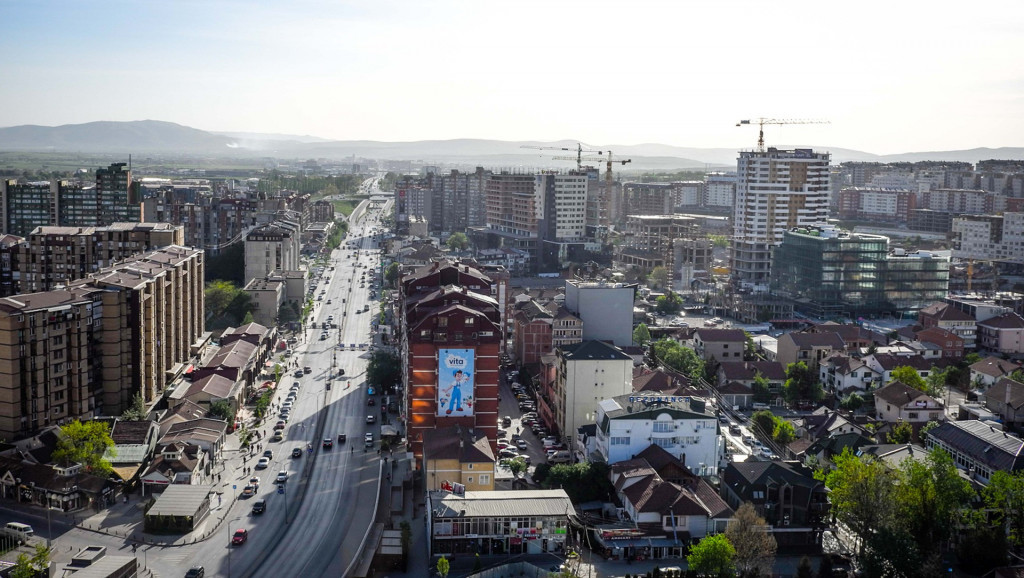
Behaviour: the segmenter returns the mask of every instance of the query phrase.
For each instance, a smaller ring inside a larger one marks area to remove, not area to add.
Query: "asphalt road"
[[[171,547],[143,546],[137,554],[160,577],[182,576],[191,565],[204,565],[207,576],[341,576],[361,545],[371,523],[380,483],[379,424],[367,425],[367,414],[379,415],[379,406],[368,407],[364,379],[369,350],[347,345],[372,344],[370,324],[379,309],[378,301],[369,299],[370,283],[360,288],[360,276],[367,271],[367,280],[380,268],[369,232],[378,215],[364,213],[351,227],[348,240],[360,246],[358,258],[343,247],[331,255],[335,271],[325,270],[329,283],[320,280],[316,293],[326,291],[311,315],[317,327],[332,314],[339,327],[330,330],[327,340],[319,340],[321,329],[309,330],[294,359],[312,370],[310,374],[295,378],[293,369],[282,381],[275,402],[282,402],[293,382],[302,384],[285,431],[285,440],[276,444],[265,437],[262,445],[275,453],[268,468],[252,472],[261,480],[257,496],[237,499],[214,537],[192,545]],[[112,553],[131,553],[125,539],[72,528],[55,519],[52,525],[58,548],[57,560],[88,544],[107,546]],[[231,547],[231,534],[240,527],[250,531],[247,543]],[[238,471],[225,474],[236,486],[239,494],[250,476]],[[252,515],[252,503],[259,498],[267,499],[267,511],[261,515]],[[278,493],[274,480],[282,469],[289,475],[283,493]],[[364,452],[363,438],[367,431],[374,433],[375,445]],[[324,436],[334,441],[332,450],[321,447]],[[290,458],[293,447],[303,449],[302,458]],[[265,428],[268,435],[278,418],[272,416]],[[335,363],[345,371],[345,378],[337,378]],[[338,445],[339,433],[347,434],[347,444]],[[45,534],[46,524],[37,524],[39,534]],[[305,451],[309,443],[314,452]]]

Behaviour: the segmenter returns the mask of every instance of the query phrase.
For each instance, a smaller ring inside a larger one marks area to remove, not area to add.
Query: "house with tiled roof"
[[[898,355],[886,353],[876,353],[867,355],[862,358],[864,363],[876,373],[881,375],[881,383],[893,382],[892,371],[899,367],[911,367],[923,378],[927,379],[934,367],[941,367],[946,365],[945,360],[937,359],[926,359],[920,356],[912,355]]]
[[[159,491],[171,484],[200,485],[208,483],[210,474],[209,469],[210,464],[208,453],[197,445],[192,445],[181,442],[175,442],[161,445],[157,449],[157,455],[141,478],[143,495],[146,495],[147,487],[150,492]]]
[[[972,351],[976,348],[977,328],[977,322],[974,317],[950,304],[939,302],[923,308],[918,312],[918,320],[922,327],[939,327],[953,332],[963,339],[965,349]]]
[[[881,383],[882,376],[861,359],[844,353],[836,353],[822,360],[819,369],[819,379],[826,390],[842,395],[848,395],[852,393],[862,393]]]
[[[958,468],[967,472],[969,477],[986,485],[995,471],[1002,471],[1012,473],[1024,470],[1024,442],[1021,438],[996,428],[993,424],[976,420],[946,421],[928,432],[927,445],[928,449],[939,448],[949,453]]]
[[[963,338],[950,330],[939,327],[927,327],[913,326],[899,329],[899,334],[908,347],[925,357],[942,357],[957,360],[962,359],[964,355],[964,342]]]
[[[681,546],[708,535],[723,532],[734,512],[706,481],[690,472],[675,457],[651,445],[652,450],[644,450],[643,455],[611,466],[610,479],[629,519],[640,533],[635,536],[644,546],[649,540],[663,547],[673,547],[677,539]],[[671,557],[670,549],[652,553],[654,558]],[[601,543],[607,547],[612,541],[606,540]]]
[[[874,392],[875,408],[875,416],[880,420],[890,424],[905,422],[914,425],[922,425],[930,421],[941,421],[945,419],[944,406],[941,401],[934,398],[898,380],[890,383]]]
[[[113,452],[105,456],[111,464],[116,474],[124,481],[132,481],[139,473],[144,464],[148,463],[158,442],[159,434],[159,426],[155,421],[149,420],[130,421],[119,419],[114,419],[112,424],[110,436],[114,442]]]
[[[423,450],[422,467],[428,491],[440,490],[445,482],[463,484],[468,491],[494,491],[496,459],[486,436],[475,434],[468,428],[453,426],[432,430],[425,430],[423,434]]]
[[[819,407],[811,413],[790,420],[794,427],[797,437],[806,437],[813,441],[848,433],[855,433],[868,437],[870,433],[861,426],[846,418],[840,413],[824,407]]]
[[[804,362],[813,373],[818,372],[821,361],[836,352],[845,351],[846,346],[839,334],[831,332],[814,333],[806,332],[793,332],[779,336],[777,347],[777,361],[785,367],[792,363]]]
[[[717,375],[717,383],[721,385],[729,382],[738,382],[749,386],[753,384],[757,375],[760,375],[767,380],[769,389],[773,391],[781,391],[781,387],[787,379],[785,367],[780,362],[764,361],[724,361],[719,364]]]
[[[187,400],[192,402],[208,410],[212,403],[219,401],[227,401],[236,412],[244,401],[241,397],[244,390],[242,384],[220,374],[216,373],[208,373],[202,377],[194,380],[190,383],[184,382],[168,396],[168,404],[172,407],[176,407]]]
[[[984,389],[992,385],[1000,378],[1008,376],[1021,367],[1021,365],[1012,361],[993,356],[990,356],[969,366],[971,383],[980,388]]]
[[[705,361],[716,360],[720,362],[742,360],[746,344],[746,334],[740,329],[699,328],[694,331],[692,339],[694,352]]]
[[[979,348],[995,354],[1017,356],[1024,354],[1024,317],[1014,312],[1007,312],[978,323],[977,327]]]
[[[984,393],[984,402],[987,409],[998,415],[1003,422],[1009,426],[1018,428],[1024,425],[1024,384],[1007,377],[1002,377]]]
[[[847,433],[837,433],[836,435],[824,437],[813,442],[801,453],[797,453],[797,457],[803,460],[809,457],[813,457],[819,467],[827,467],[832,464],[834,457],[841,454],[848,449],[856,453],[860,447],[873,444],[873,440],[859,432],[851,432]]]
[[[746,502],[751,503],[759,515],[765,519],[781,551],[791,548],[803,550],[820,550],[822,531],[826,524],[829,510],[828,493],[823,483],[815,479],[813,471],[798,462],[770,461],[755,461],[731,462],[722,474],[721,495],[728,505],[735,509]]]
[[[721,398],[722,404],[728,407],[743,409],[750,409],[754,401],[754,396],[752,387],[736,381],[729,381],[718,388],[717,393]]]
[[[158,446],[176,443],[181,443],[198,446],[208,453],[210,463],[216,463],[221,462],[228,424],[224,421],[210,418],[200,418],[171,424],[158,442]]]
[[[886,345],[888,341],[887,336],[855,324],[841,324],[830,321],[820,324],[814,324],[802,332],[809,333],[835,333],[841,338],[847,352],[855,352],[862,348],[868,348],[874,346]]]
[[[654,392],[675,393],[681,388],[689,387],[692,383],[689,377],[667,368],[658,368],[653,370],[642,365],[634,368],[633,377],[633,388],[635,392]]]

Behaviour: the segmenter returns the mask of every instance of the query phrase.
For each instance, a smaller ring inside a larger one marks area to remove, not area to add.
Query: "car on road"
[[[375,405],[375,401],[374,398],[369,398],[367,404],[369,406],[373,406]]]
[[[322,442],[322,448],[325,449],[332,449],[333,447],[333,440],[330,438],[325,438]]]
[[[523,439],[518,439],[515,446],[521,450],[525,450],[529,447],[528,446],[527,442]]]
[[[366,447],[372,447],[374,444],[374,438],[372,433],[368,432],[364,435],[364,443]]]
[[[292,458],[301,458],[303,454],[302,449],[297,447],[292,450],[291,455]]]
[[[273,451],[270,449],[264,450],[263,455],[263,456],[268,458],[273,459]]]
[[[232,538],[232,545],[239,545],[243,544],[247,541],[248,537],[248,531],[245,529],[237,529],[234,534]]]
[[[343,433],[342,434],[338,434],[338,443],[341,444],[346,443],[347,439],[347,435]]]
[[[288,472],[285,470],[280,470],[277,475],[276,480],[275,478],[275,483],[280,484],[287,482],[288,476]]]
[[[249,481],[250,486],[251,485],[255,487],[254,488],[258,489],[260,484],[260,481],[258,476],[252,476]]]
[[[373,415],[368,415],[366,418],[366,422],[367,424],[371,424],[375,423],[375,416]]]
[[[506,427],[510,427],[511,425],[512,420],[510,416],[504,416],[502,419],[502,425]]]
[[[258,515],[263,514],[266,510],[266,500],[261,498],[254,503],[252,509],[252,515]]]
[[[293,375],[296,377],[302,377],[304,374],[302,370],[296,370],[295,374]]]
[[[187,571],[184,578],[205,578],[205,568],[202,566],[194,566]]]
[[[247,498],[254,496],[256,492],[256,488],[251,485],[246,485],[243,489],[242,493],[242,497]]]
[[[275,424],[274,429],[275,431],[285,429],[286,425],[286,421],[280,420]]]
[[[261,457],[258,461],[256,465],[256,469],[266,469],[270,463],[270,459],[266,457]]]
[[[279,442],[283,441],[284,437],[284,433],[282,432],[285,430],[276,430],[273,435],[271,439],[271,441],[275,442]]]

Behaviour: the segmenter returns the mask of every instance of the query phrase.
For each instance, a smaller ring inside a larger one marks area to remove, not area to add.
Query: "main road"
[[[368,414],[380,415],[378,406],[368,407],[364,377],[369,351],[359,345],[372,343],[371,324],[379,309],[375,299],[370,299],[370,281],[380,266],[372,234],[378,215],[365,210],[351,225],[347,240],[333,254],[319,278],[312,312],[305,328],[305,349],[299,348],[299,367],[310,366],[311,372],[298,378],[291,369],[283,379],[275,401],[281,402],[294,381],[301,386],[282,443],[263,442],[274,454],[269,467],[255,472],[260,478],[260,490],[255,498],[237,500],[216,535],[202,543],[176,548],[147,548],[147,564],[163,577],[183,575],[185,569],[194,564],[204,565],[208,575],[239,577],[262,576],[341,576],[357,553],[371,524],[380,483],[379,426],[366,423]],[[230,536],[238,527],[250,531],[247,544],[231,547]],[[267,511],[261,515],[251,515],[252,502],[261,497],[267,500]],[[289,477],[281,494],[273,482],[282,469]],[[333,314],[334,326],[321,341],[321,325]],[[375,447],[364,448],[364,433],[374,433]],[[293,448],[302,449],[302,458],[290,458]],[[278,417],[273,416],[266,427],[268,435]],[[338,434],[347,434],[347,443],[338,444]],[[325,438],[333,440],[332,449],[323,448]],[[239,476],[239,492],[248,476]],[[365,285],[359,282],[364,271],[368,279]],[[345,370],[342,378],[337,375],[337,368]],[[352,242],[359,251],[346,248]]]

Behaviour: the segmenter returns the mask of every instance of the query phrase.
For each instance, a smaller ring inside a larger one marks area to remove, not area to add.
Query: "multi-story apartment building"
[[[56,203],[55,194],[49,181],[22,182],[12,179],[0,181],[0,210],[2,210],[2,220],[3,232],[23,237],[37,227],[54,223],[56,216]]]
[[[76,282],[64,289],[0,298],[0,435],[9,440],[28,436],[48,426],[72,420],[122,413],[130,404],[134,395],[142,392],[145,401],[152,404],[176,373],[180,373],[191,356],[191,347],[204,332],[203,252],[171,245]]]
[[[676,195],[675,188],[672,183],[642,183],[628,182],[623,184],[623,218],[632,215],[665,215],[673,212]]]
[[[911,211],[917,208],[916,202],[917,196],[916,192],[904,189],[889,189],[854,187],[840,189],[838,196],[838,216],[847,219],[860,219],[874,221],[899,222],[907,222]]]
[[[678,207],[697,207],[703,204],[705,197],[705,181],[681,181],[672,183],[674,188],[673,208]]]
[[[61,180],[56,183],[57,205],[57,219],[47,224],[71,227],[82,227],[95,226],[99,224],[97,217],[99,213],[99,199],[95,185],[88,185],[79,181]]]
[[[791,300],[796,307],[816,316],[912,312],[946,296],[949,282],[949,260],[931,252],[907,252],[901,249],[889,250],[887,237],[842,231],[828,224],[814,227],[799,227],[786,232],[782,244],[774,250],[771,277],[771,293]]]
[[[1024,212],[1007,212],[1002,215],[963,215],[954,218],[952,223],[953,241],[954,239],[953,256],[962,259],[988,260],[1024,264]]]
[[[112,163],[109,167],[97,169],[95,174],[96,184],[95,188],[98,207],[98,216],[97,225],[105,225],[119,222],[140,221],[141,217],[141,206],[137,188],[133,188],[131,174],[126,163]]]
[[[542,411],[552,417],[549,424],[568,441],[575,439],[575,433],[580,426],[596,422],[598,405],[602,400],[632,393],[632,379],[633,361],[631,357],[615,346],[602,341],[588,341],[556,349],[557,371],[553,388],[542,397]]]
[[[278,221],[271,224],[260,226],[253,229],[245,236],[245,279],[247,283],[253,279],[265,277],[274,272],[300,271],[301,234],[296,224],[288,221]]]
[[[935,302],[922,308],[918,314],[918,321],[923,328],[937,327],[951,332],[963,339],[965,349],[973,351],[976,347],[977,335],[977,320],[969,314],[949,303],[941,302]]]
[[[403,387],[408,436],[414,455],[423,456],[423,432],[458,425],[490,439],[495,452],[498,411],[498,375],[502,336],[502,317],[498,303],[492,296],[497,290],[492,279],[472,267],[456,263],[444,262],[424,266],[403,276],[400,283],[401,354],[404,362]]]
[[[29,293],[48,291],[82,278],[114,264],[157,248],[173,245],[184,246],[184,227],[161,223],[116,223],[102,227],[77,227],[43,226],[33,230],[19,246],[17,282],[9,294],[20,292]]]
[[[582,319],[583,324],[582,339],[608,341],[623,347],[632,346],[633,316],[633,305],[638,284],[614,283],[589,280],[567,280],[564,305],[567,311]]]
[[[785,231],[791,228],[826,222],[828,217],[830,182],[830,155],[807,149],[783,150],[770,148],[766,151],[742,151],[738,161],[738,177],[733,225],[732,278],[739,285],[760,291],[766,290],[770,275],[772,249],[782,242]]]
[[[919,193],[917,202],[918,208],[927,209],[956,214],[994,214],[1006,210],[1006,196],[981,190],[945,189],[935,189]]]
[[[734,207],[737,178],[736,174],[714,173],[710,173],[706,176],[704,190],[704,207],[710,209],[731,209]]]

